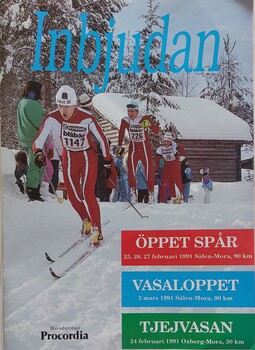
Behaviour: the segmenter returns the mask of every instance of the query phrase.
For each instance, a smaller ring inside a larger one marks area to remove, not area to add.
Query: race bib
[[[172,161],[176,159],[176,158],[173,151],[172,147],[168,147],[166,148],[162,148],[162,154],[163,158],[167,161]]]
[[[62,127],[62,132],[61,136],[63,144],[63,147],[71,151],[83,151],[89,148],[88,139],[87,137],[88,133],[88,125],[74,124],[63,122]]]
[[[145,141],[145,134],[143,126],[139,125],[132,125],[129,130],[130,136],[130,140],[133,142],[140,142]]]

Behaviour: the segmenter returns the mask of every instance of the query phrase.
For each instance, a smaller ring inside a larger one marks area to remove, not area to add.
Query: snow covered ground
[[[135,204],[139,211],[150,218],[141,218],[130,206],[126,203],[100,203],[102,222],[111,221],[104,228],[105,244],[78,267],[61,279],[56,280],[49,273],[49,265],[44,256],[45,251],[56,252],[79,237],[80,219],[67,200],[62,205],[53,198],[44,203],[27,201],[26,197],[20,193],[14,179],[14,151],[2,147],[1,153],[3,188],[4,276],[5,350],[73,350],[77,349],[98,350],[121,350],[121,312],[139,312],[139,309],[121,309],[121,271],[130,269],[121,267],[120,250],[120,237],[122,229],[183,229],[216,228],[253,228],[253,182],[215,183],[210,205],[203,204],[203,193],[200,183],[192,183],[191,192],[194,196],[194,203],[178,205],[153,203],[149,205]],[[41,340],[41,331],[56,333],[63,327],[69,332],[68,327],[81,330],[90,337],[86,340]],[[156,310],[149,307],[148,311],[163,312],[225,312],[211,308],[195,309],[185,308]],[[194,270],[194,267],[158,267],[163,270]],[[231,267],[199,267],[203,269],[231,269]],[[229,309],[228,312],[238,312],[238,310]],[[138,266],[131,269],[142,270]],[[246,309],[239,312],[252,312]]]

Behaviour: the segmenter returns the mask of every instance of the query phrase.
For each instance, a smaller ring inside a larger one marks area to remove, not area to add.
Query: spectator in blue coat
[[[149,194],[148,185],[145,174],[145,170],[143,164],[141,160],[139,160],[137,164],[135,176],[136,178],[136,188],[138,192],[138,203],[148,203],[149,201]]]
[[[117,172],[118,177],[117,180],[117,187],[116,192],[115,192],[113,201],[118,201],[122,202],[131,201],[131,193],[128,180],[128,175],[123,163],[123,160],[125,149],[121,147],[117,147],[115,154],[114,162]]]
[[[181,162],[181,174],[184,191],[183,193],[184,197],[184,202],[187,203],[188,203],[189,196],[190,192],[190,183],[192,180],[191,168],[190,168],[188,159],[187,158],[183,158]]]

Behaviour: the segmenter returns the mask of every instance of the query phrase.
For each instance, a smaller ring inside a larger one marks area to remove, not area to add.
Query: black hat
[[[19,163],[23,165],[27,165],[28,163],[27,159],[27,155],[26,152],[22,151],[18,151],[15,155],[15,160]]]
[[[26,97],[32,92],[34,93],[34,97],[36,100],[41,99],[41,91],[43,84],[40,82],[31,80],[27,82],[25,87],[24,90],[23,96]]]

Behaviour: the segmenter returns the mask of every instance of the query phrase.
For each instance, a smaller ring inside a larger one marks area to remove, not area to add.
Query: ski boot
[[[86,237],[86,236],[90,235],[91,231],[91,222],[86,218],[84,221],[83,219],[81,233],[82,237]]]
[[[40,192],[40,187],[36,188],[27,187],[27,194],[29,198],[29,201],[39,201],[44,202],[45,200],[41,197]]]
[[[173,201],[174,204],[181,204],[181,198],[175,198]]]
[[[179,198],[175,198],[173,201],[174,204],[181,204],[183,201],[183,194],[181,193]]]
[[[103,236],[102,234],[97,227],[93,227],[92,232],[92,238],[90,244],[91,247],[97,247],[101,244],[103,240]]]

